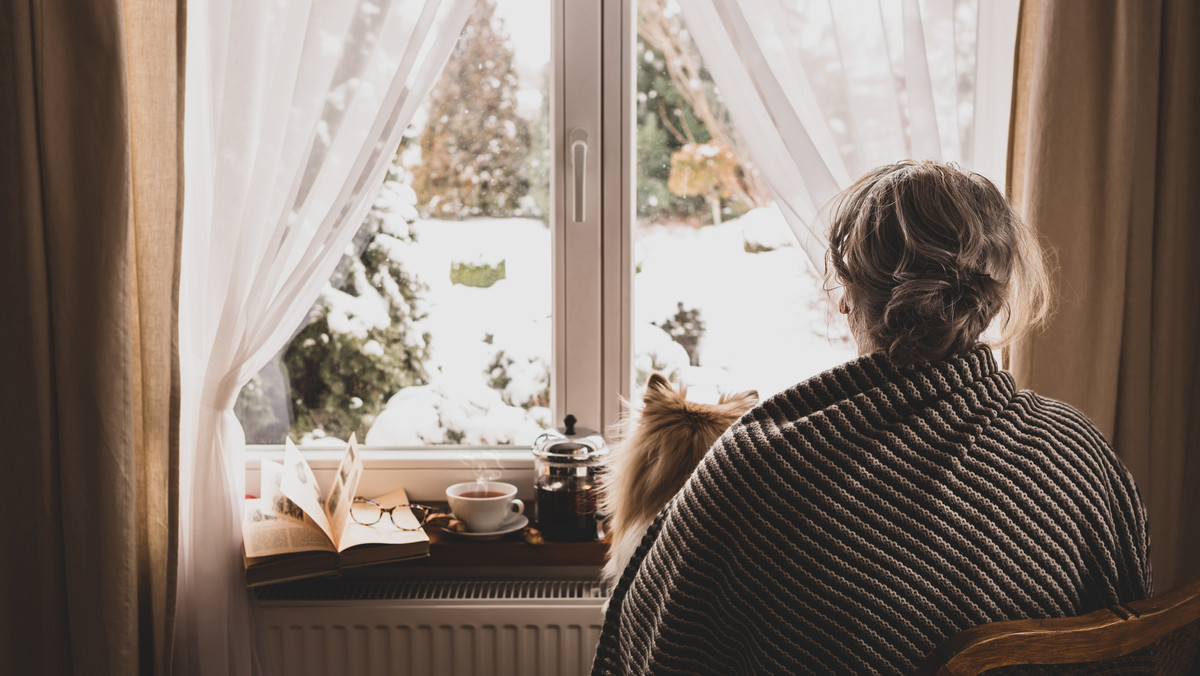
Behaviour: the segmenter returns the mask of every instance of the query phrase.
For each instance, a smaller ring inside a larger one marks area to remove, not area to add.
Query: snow
[[[380,236],[375,243],[428,286],[419,310],[428,314],[411,334],[430,333],[429,384],[405,388],[391,397],[365,436],[365,443],[378,446],[530,444],[540,431],[554,423],[546,397],[551,367],[552,321],[551,232],[539,220],[485,218],[462,221],[419,220],[409,225],[417,238],[416,244]],[[821,278],[811,267],[777,208],[758,209],[717,226],[696,227],[679,224],[641,225],[634,234],[638,271],[634,283],[634,371],[639,385],[655,369],[688,387],[691,400],[714,401],[720,393],[756,389],[762,398],[855,356],[843,324],[823,295]],[[387,321],[385,302],[370,286],[362,283],[363,294],[356,298],[327,289],[331,330],[365,336],[366,328]],[[678,311],[678,304],[697,309],[707,328],[698,346],[700,366],[690,365],[688,353],[659,326]],[[452,284],[449,272],[455,263],[496,266],[503,260],[507,277],[484,289]],[[376,341],[365,341],[363,352],[377,356],[383,349]],[[322,439],[305,438],[305,445],[329,443]]]
[[[409,231],[408,222],[418,219],[418,213],[415,206],[417,198],[412,188],[408,185],[398,181],[385,181],[383,187],[374,204],[375,207],[395,215],[391,218],[384,219],[384,232],[395,237],[407,237]]]
[[[795,242],[780,212],[773,208],[756,210],[720,225],[697,228],[681,225],[661,225],[639,228],[640,271],[634,279],[634,354],[639,367],[645,354],[663,349],[663,331],[651,331],[646,325],[660,323],[677,312],[679,301],[686,308],[697,308],[707,328],[699,346],[701,367],[680,368],[675,376],[698,396],[703,390],[728,392],[755,389],[764,397],[857,356],[842,321],[825,298],[821,280],[797,245],[753,253],[746,252],[746,230],[752,231],[759,242]],[[679,361],[678,353],[669,363],[673,368]]]
[[[533,409],[528,414],[523,409],[504,404],[499,393],[482,382],[471,384],[448,379],[431,385],[405,388],[392,397],[365,437],[365,444],[384,446],[428,445],[452,443],[469,445],[528,444],[549,424],[549,409]]]
[[[327,319],[330,330],[335,333],[350,334],[362,339],[366,338],[369,330],[387,327],[391,321],[386,304],[378,292],[371,286],[364,283],[357,286],[361,293],[357,297],[327,286],[323,293],[323,298],[329,308]]]
[[[428,286],[424,311],[429,314],[414,333],[429,332],[431,353],[426,363],[430,385],[406,388],[392,397],[365,436],[368,444],[394,446],[452,443],[475,445],[528,444],[552,421],[549,409],[535,406],[528,411],[520,405],[543,403],[549,377],[552,330],[550,319],[551,297],[550,232],[539,220],[482,218],[464,221],[423,220],[410,225],[418,243],[414,245],[390,238],[376,239],[389,256]],[[483,289],[451,283],[451,268],[456,264],[497,266],[504,261],[506,277]],[[510,381],[499,391],[489,385],[489,378],[505,375]],[[499,359],[505,368],[490,369]]]
[[[636,342],[634,364],[635,371],[647,374],[657,371],[670,378],[678,377],[689,364],[689,357],[685,349],[661,328],[649,322],[641,322],[634,333]]]
[[[328,436],[326,436],[322,430],[317,429],[302,436],[299,445],[308,449],[333,449],[344,450],[347,441]]]
[[[544,96],[542,92],[539,88],[526,88],[518,90],[516,95],[517,101],[517,110],[518,114],[526,119],[532,120],[537,118],[540,113]]]
[[[380,413],[365,437],[365,444],[386,446],[399,445],[420,445],[444,441],[445,435],[438,410],[439,402],[445,395],[433,386],[417,386],[403,389],[390,399],[385,410]]]
[[[769,207],[758,208],[746,213],[737,220],[742,230],[744,242],[749,248],[766,251],[796,246],[796,239],[791,230],[787,227],[783,215],[773,202]]]

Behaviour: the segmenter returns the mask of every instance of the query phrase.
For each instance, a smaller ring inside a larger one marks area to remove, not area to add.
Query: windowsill
[[[502,468],[533,467],[533,456],[529,448],[523,446],[495,447],[402,447],[390,448],[368,447],[359,445],[365,466],[422,468],[463,466],[469,468],[471,463],[482,462],[490,468]],[[345,447],[315,449],[301,446],[302,454],[315,471],[319,467],[336,466],[345,452]],[[282,460],[284,445],[247,445],[246,458],[248,467],[252,462],[256,468],[261,459]]]
[[[359,447],[365,468],[357,494],[369,497],[382,495],[403,486],[412,502],[441,502],[445,500],[445,489],[452,484],[476,480],[479,470],[489,473],[489,479],[510,483],[518,487],[518,498],[528,501],[533,499],[534,459],[529,449],[522,447],[496,448],[458,447],[410,449],[373,449]],[[329,488],[345,449],[305,450],[303,455],[311,467],[323,492]],[[246,485],[248,493],[257,494],[260,481],[260,464],[263,459],[283,461],[283,446],[265,446],[253,445],[246,449]]]
[[[342,574],[351,579],[418,579],[448,577],[487,578],[491,577],[592,578],[604,563],[609,544],[607,540],[599,542],[546,542],[540,545],[527,544],[517,532],[494,541],[479,542],[457,539],[435,528],[430,530],[430,557],[419,560],[349,569]],[[499,472],[498,480],[514,484],[529,510],[533,508],[534,458],[527,448],[462,448],[430,449],[360,449],[365,469],[357,493],[367,496],[383,495],[402,485],[413,502],[444,503],[446,486],[477,478],[472,462],[482,461],[488,470]],[[339,449],[304,450],[304,457],[313,470],[323,493],[328,489],[344,451]],[[282,461],[283,446],[248,446],[246,452],[247,491],[257,494],[260,481],[260,464],[263,459]]]

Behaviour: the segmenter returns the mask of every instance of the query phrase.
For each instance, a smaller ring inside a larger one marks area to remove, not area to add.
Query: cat
[[[732,395],[722,395],[716,405],[686,401],[686,388],[675,389],[664,376],[654,372],[649,378],[640,410],[633,412],[615,427],[611,434],[615,441],[608,455],[600,481],[602,511],[610,516],[607,527],[611,537],[608,559],[601,573],[602,582],[610,589],[616,584],[656,515],[680,489],[709,449],[724,431],[758,403],[758,393],[752,390]]]

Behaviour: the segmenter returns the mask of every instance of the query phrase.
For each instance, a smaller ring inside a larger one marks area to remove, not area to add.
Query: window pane
[[[413,122],[378,197],[345,257],[293,341],[242,390],[236,409],[250,443],[281,443],[286,434],[303,445],[337,444],[353,433],[370,445],[527,444],[550,422],[551,266],[549,218],[549,149],[550,0],[480,0],[437,84]]]
[[[825,299],[821,272],[813,269],[761,180],[684,25],[675,2],[640,0],[637,49],[637,142],[633,361],[635,386],[642,386],[651,372],[658,371],[690,387],[696,399],[713,399],[716,393],[756,389],[763,398],[828,368],[857,356],[843,319],[832,313]]]

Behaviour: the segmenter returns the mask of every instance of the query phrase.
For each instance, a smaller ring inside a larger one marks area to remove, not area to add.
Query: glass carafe
[[[548,541],[597,541],[604,537],[602,522],[597,512],[598,502],[598,477],[600,461],[607,452],[607,444],[598,432],[584,428],[575,428],[575,416],[567,415],[563,427],[546,431],[535,440],[533,450],[535,457],[535,493],[538,527]]]

